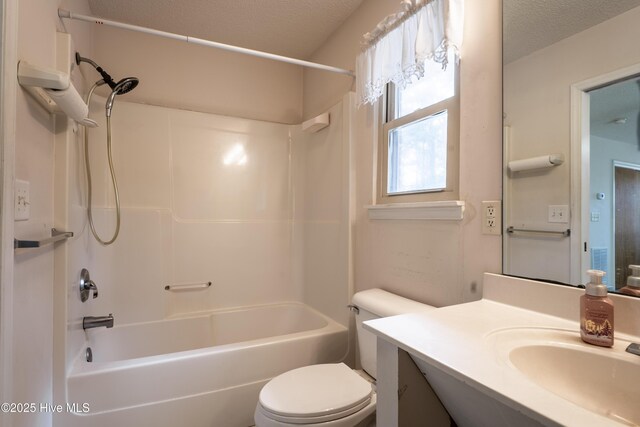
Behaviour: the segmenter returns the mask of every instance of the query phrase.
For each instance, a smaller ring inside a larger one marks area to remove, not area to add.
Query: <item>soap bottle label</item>
[[[589,342],[599,345],[610,346],[613,341],[613,327],[609,319],[610,315],[607,311],[593,310],[587,310],[586,315],[581,320],[581,331],[583,338],[587,338]]]

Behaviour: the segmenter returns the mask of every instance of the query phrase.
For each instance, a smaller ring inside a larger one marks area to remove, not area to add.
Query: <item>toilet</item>
[[[378,318],[433,309],[433,307],[404,298],[380,289],[373,289],[355,293],[352,301],[356,314],[356,322],[360,361],[363,371],[355,371],[343,363],[311,365],[288,371],[270,380],[261,390],[254,417],[256,427],[316,426],[331,427],[340,427],[369,426],[375,421],[376,399],[375,385],[376,371],[376,336],[363,329],[363,322]]]

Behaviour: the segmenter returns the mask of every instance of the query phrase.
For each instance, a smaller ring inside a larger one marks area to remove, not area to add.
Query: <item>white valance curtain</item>
[[[463,0],[402,0],[402,12],[388,16],[372,31],[363,36],[365,48],[359,55],[356,62],[356,92],[359,105],[375,102],[383,93],[387,83],[392,82],[404,88],[414,76],[421,78],[424,74],[424,62],[431,59],[446,68],[449,52],[455,53],[457,58],[462,45],[464,16],[463,7]]]

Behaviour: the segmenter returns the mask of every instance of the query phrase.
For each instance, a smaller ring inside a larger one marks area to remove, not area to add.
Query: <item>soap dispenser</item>
[[[622,293],[629,295],[640,296],[640,265],[628,265],[632,272],[630,276],[628,276],[626,286],[618,290]]]
[[[613,302],[607,296],[607,287],[602,283],[602,279],[606,272],[599,270],[588,270],[587,273],[590,277],[590,280],[586,287],[585,295],[581,296],[580,301],[580,332],[582,340],[587,343],[605,347],[609,347],[613,346],[614,336],[614,311]]]

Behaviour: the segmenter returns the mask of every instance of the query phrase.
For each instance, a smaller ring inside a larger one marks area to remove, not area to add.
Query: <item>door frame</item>
[[[623,68],[576,83],[571,86],[571,174],[570,178],[571,200],[570,275],[572,284],[587,283],[588,279],[586,272],[590,264],[589,225],[590,197],[589,185],[590,179],[590,108],[589,91],[640,75],[640,63]]]
[[[0,12],[0,49],[2,53],[0,59],[0,197],[2,203],[0,207],[0,370],[0,402],[13,402],[13,358],[12,351],[13,329],[13,289],[14,255],[13,241],[14,233],[14,214],[13,210],[14,198],[16,115],[17,83],[17,44],[18,0],[2,0]],[[0,411],[0,425],[11,427],[11,416]]]
[[[611,220],[611,259],[613,260],[612,265],[612,276],[616,277],[615,269],[616,265],[616,247],[615,243],[616,221],[616,173],[616,167],[640,171],[640,164],[633,163],[615,160],[613,160],[612,175],[612,185]],[[614,278],[614,288],[619,288],[616,284]]]

